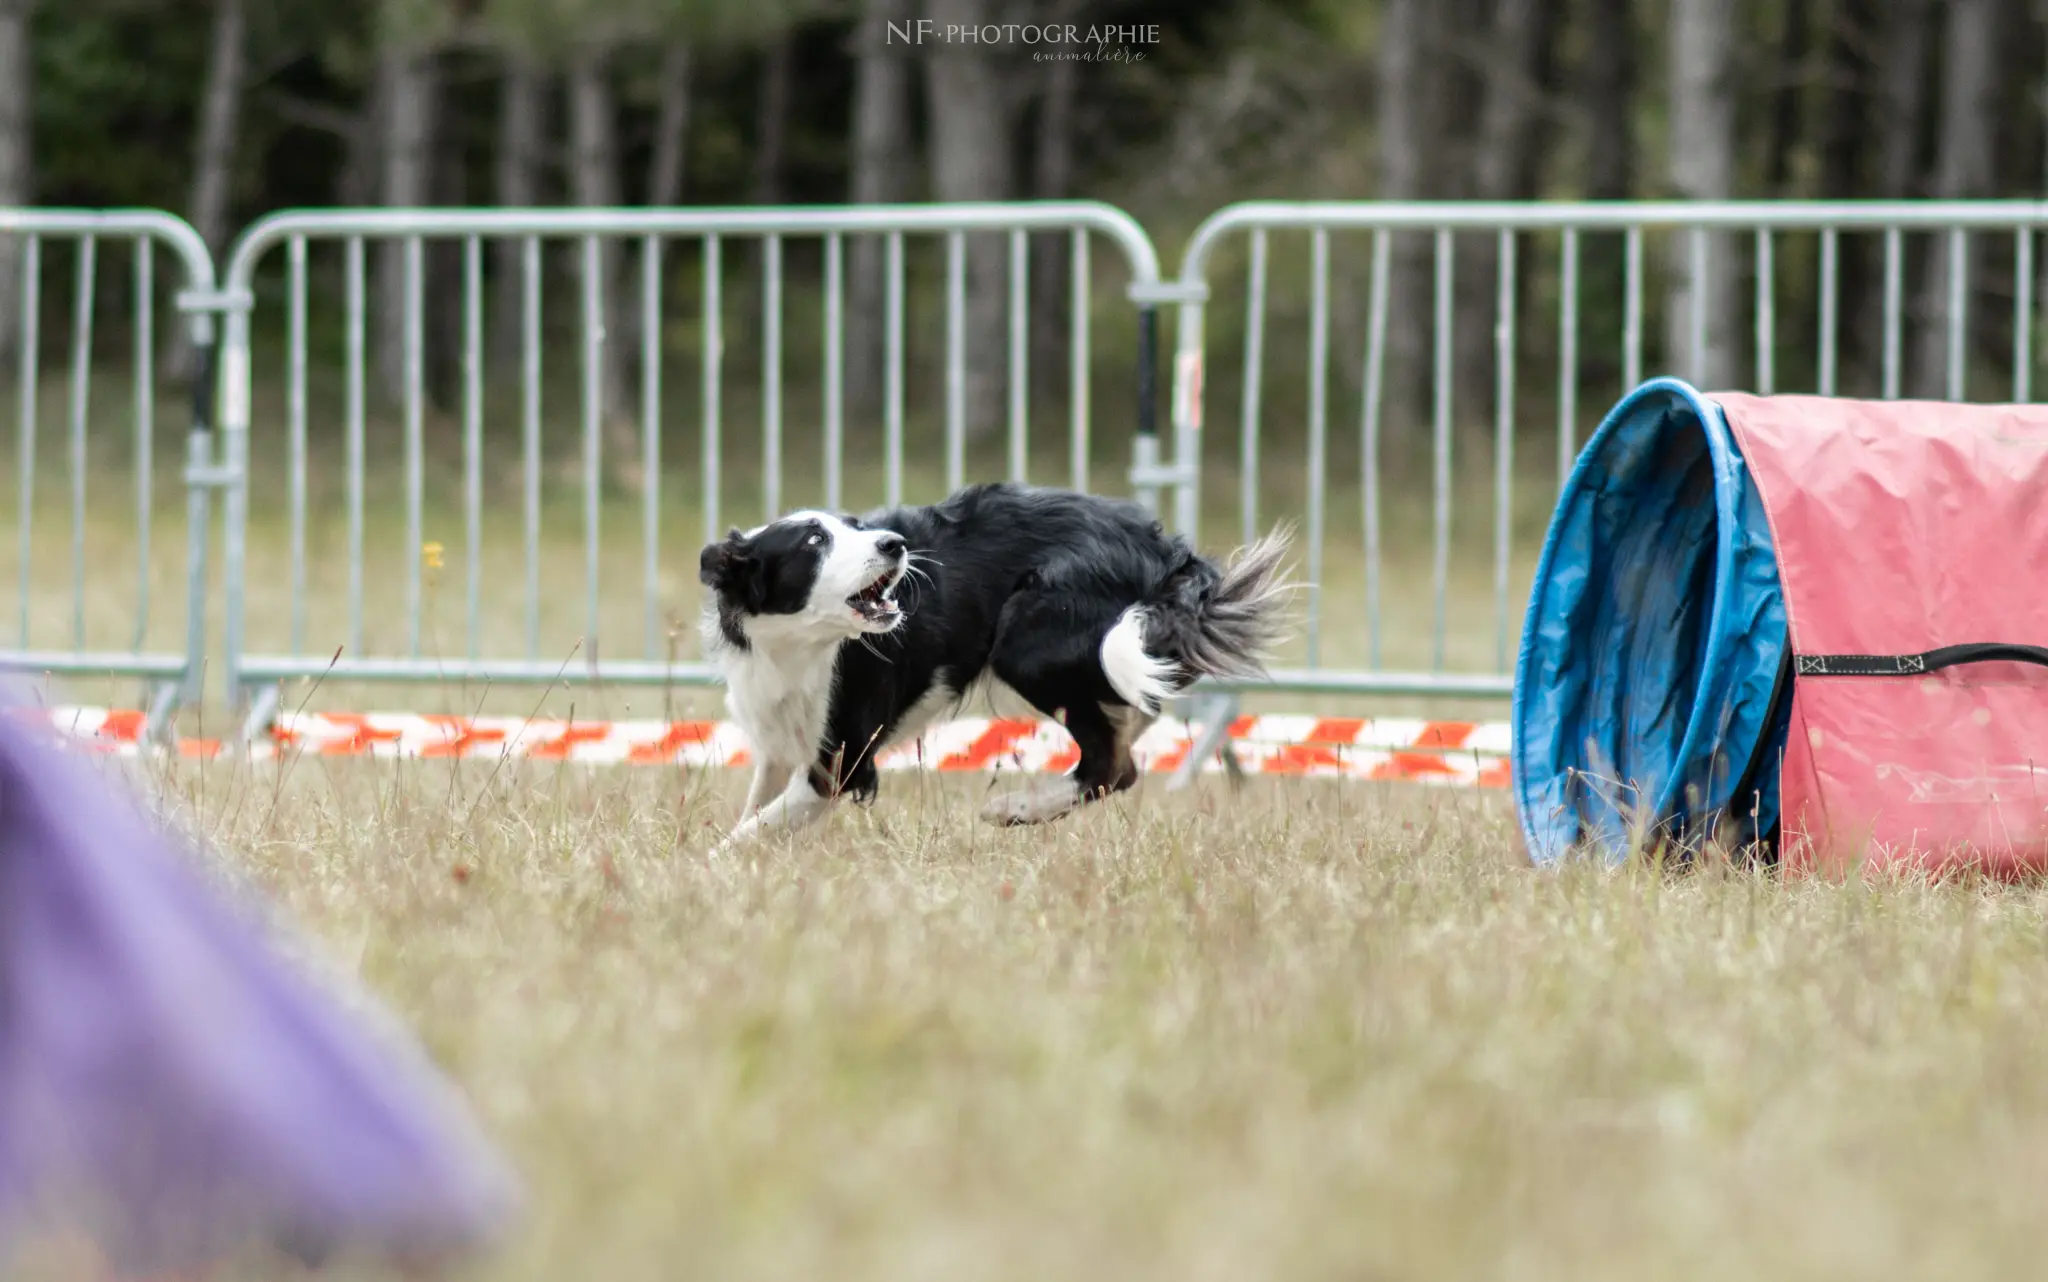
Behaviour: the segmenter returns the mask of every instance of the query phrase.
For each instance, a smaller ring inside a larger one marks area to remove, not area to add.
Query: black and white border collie
[[[726,676],[729,711],[749,739],[757,763],[742,819],[721,849],[769,830],[794,830],[816,820],[843,794],[870,801],[878,790],[876,756],[889,743],[914,737],[979,682],[1001,682],[1046,716],[1061,720],[1081,751],[1077,767],[1063,779],[991,798],[984,816],[1008,824],[1045,822],[1137,782],[1130,746],[1169,698],[1201,676],[1256,676],[1282,629],[1284,532],[1276,531],[1221,565],[1197,554],[1136,503],[1011,484],[969,486],[936,506],[894,508],[862,518],[803,510],[702,549],[699,578],[710,590],[705,616],[707,650]]]

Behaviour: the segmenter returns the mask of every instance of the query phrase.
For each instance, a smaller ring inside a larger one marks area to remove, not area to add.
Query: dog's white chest
[[[780,654],[758,648],[727,661],[728,709],[752,742],[753,749],[762,759],[789,765],[807,764],[815,755],[823,732],[833,685],[835,651],[829,648],[822,653]]]

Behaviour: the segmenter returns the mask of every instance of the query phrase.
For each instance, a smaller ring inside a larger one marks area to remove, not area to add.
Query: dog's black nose
[[[877,542],[877,549],[883,555],[889,557],[896,557],[902,554],[906,548],[906,541],[900,536],[892,534],[881,537]]]

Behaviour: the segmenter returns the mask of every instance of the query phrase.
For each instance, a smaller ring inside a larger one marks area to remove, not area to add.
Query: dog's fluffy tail
[[[1286,637],[1285,603],[1294,586],[1288,582],[1284,563],[1291,544],[1289,532],[1283,526],[1237,552],[1220,571],[1210,562],[1198,561],[1165,584],[1157,600],[1127,609],[1105,637],[1100,651],[1105,675],[1120,697],[1147,713],[1156,711],[1160,703],[1199,677],[1254,678],[1263,675],[1268,657]]]

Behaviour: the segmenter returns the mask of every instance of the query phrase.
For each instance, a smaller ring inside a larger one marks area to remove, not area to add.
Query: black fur
[[[1075,772],[1084,798],[1129,788],[1138,778],[1126,732],[1110,711],[1129,706],[1105,677],[1099,652],[1105,635],[1129,606],[1146,607],[1145,651],[1176,666],[1178,688],[1203,675],[1252,675],[1276,635],[1280,539],[1260,544],[1228,571],[1171,535],[1138,503],[1009,484],[967,487],[936,506],[895,508],[868,515],[863,524],[903,534],[923,575],[908,575],[896,594],[907,616],[893,632],[844,644],[837,655],[835,687],[813,777],[823,794],[848,793],[866,801],[877,792],[875,757],[906,715],[937,685],[957,696],[986,672],[1003,681],[1042,713],[1063,721],[1082,753]],[[759,547],[752,554],[766,564],[776,556]],[[776,568],[772,579],[802,572]]]

